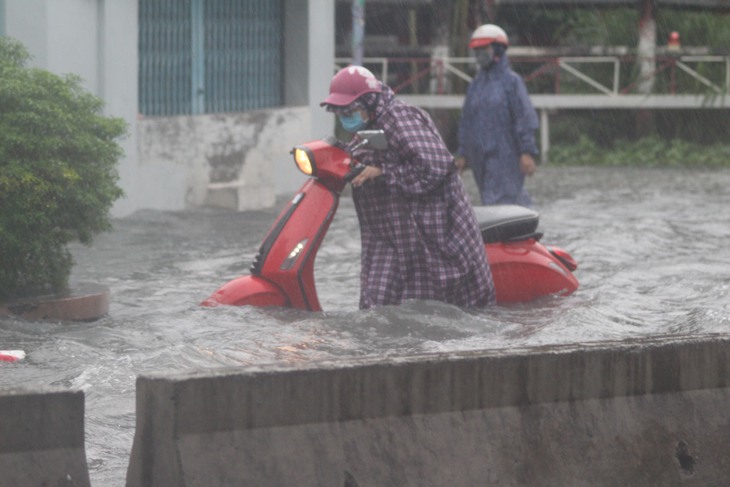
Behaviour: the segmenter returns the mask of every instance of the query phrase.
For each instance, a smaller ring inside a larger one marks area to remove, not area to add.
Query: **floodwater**
[[[315,272],[324,313],[314,313],[288,309],[202,308],[197,304],[229,279],[246,273],[260,243],[284,202],[269,210],[238,213],[209,210],[175,213],[145,211],[114,222],[114,232],[100,235],[91,247],[72,246],[76,260],[73,281],[106,285],[112,290],[109,316],[88,323],[28,322],[0,317],[0,349],[24,349],[29,356],[21,363],[0,365],[0,387],[58,386],[86,391],[86,448],[93,487],[123,486],[134,432],[135,378],[143,373],[278,362],[302,362],[376,355],[382,357],[435,352],[519,347],[612,340],[653,335],[724,332],[730,328],[730,170],[631,169],[625,168],[565,168],[545,166],[527,183],[540,213],[543,242],[567,249],[579,263],[580,290],[568,298],[547,298],[535,303],[473,311],[431,302],[419,302],[367,311],[358,311],[359,234],[352,201],[345,197],[316,261]],[[474,195],[470,172],[464,178]]]

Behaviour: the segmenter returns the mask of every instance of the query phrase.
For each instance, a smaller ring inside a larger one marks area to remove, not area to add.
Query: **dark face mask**
[[[478,65],[483,68],[486,68],[490,66],[494,63],[494,53],[493,49],[491,45],[481,48],[475,49],[474,54],[475,59]]]

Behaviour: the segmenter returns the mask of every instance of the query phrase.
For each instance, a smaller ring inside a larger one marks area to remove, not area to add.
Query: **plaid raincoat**
[[[481,69],[469,87],[463,107],[459,131],[459,154],[466,157],[480,190],[482,203],[486,205],[501,204],[515,204],[532,207],[532,200],[524,188],[524,175],[520,170],[520,154],[528,153],[534,156],[538,154],[534,133],[538,127],[538,118],[523,81],[509,66],[508,56],[504,54],[494,65]]]
[[[385,84],[374,109],[375,119],[370,121],[368,129],[384,129],[389,149],[381,151],[363,149],[355,152],[354,157],[364,164],[382,168],[384,175],[353,190],[353,198],[360,223],[362,246],[360,308],[397,304],[410,299],[437,300],[465,307],[485,306],[495,302],[494,286],[476,218],[450,153],[442,140],[434,123],[424,111],[395,99],[393,91]]]

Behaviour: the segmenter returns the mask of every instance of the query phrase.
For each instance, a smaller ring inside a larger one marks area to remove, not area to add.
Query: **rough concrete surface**
[[[139,377],[137,384],[137,425],[127,480],[127,487],[154,485],[197,486],[251,485],[344,486],[432,486],[457,485],[572,486],[723,485],[730,476],[730,365],[730,337],[722,335],[662,337],[629,341],[514,350],[480,351],[382,360],[375,358],[343,363],[330,362],[300,366],[274,365]]]
[[[15,316],[31,320],[47,320],[91,321],[100,318],[108,313],[109,307],[110,289],[105,286],[93,284],[74,285],[68,292],[63,293],[24,298],[0,303],[0,316]]]
[[[36,390],[15,389],[11,390],[0,390],[0,487],[40,486],[59,487],[89,487],[90,483],[84,445],[84,393],[80,391],[71,391],[50,389]]]

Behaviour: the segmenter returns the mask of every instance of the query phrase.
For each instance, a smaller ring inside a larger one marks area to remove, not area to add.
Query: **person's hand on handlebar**
[[[364,184],[368,181],[376,178],[382,175],[383,173],[382,169],[378,167],[372,166],[366,166],[352,181],[352,187],[358,187]]]

